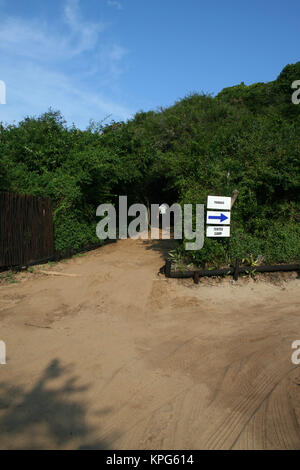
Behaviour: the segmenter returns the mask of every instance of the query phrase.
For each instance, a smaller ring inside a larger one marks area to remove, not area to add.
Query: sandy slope
[[[159,242],[123,240],[53,267],[45,266],[41,269],[75,274],[79,277],[71,277],[28,274],[19,283],[0,287],[0,338],[7,343],[7,365],[0,367],[0,448],[114,448],[118,449],[243,448],[300,449],[300,367],[291,363],[291,342],[300,338],[299,308],[300,304],[299,279],[275,285],[267,282],[241,281],[234,285],[229,279],[221,282],[205,281],[196,286],[191,280],[166,279],[156,274],[163,263],[163,253]]]

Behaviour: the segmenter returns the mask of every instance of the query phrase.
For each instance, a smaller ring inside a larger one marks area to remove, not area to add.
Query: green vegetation
[[[286,66],[275,81],[247,86],[243,84],[225,89],[215,97],[197,94],[191,94],[167,109],[138,113],[129,122],[93,123],[84,131],[67,127],[59,112],[50,111],[39,117],[26,118],[17,125],[0,125],[0,189],[49,197],[53,200],[56,248],[62,251],[72,248],[77,249],[99,241],[95,234],[96,219],[95,214],[96,207],[103,202],[116,203],[119,195],[127,194],[130,202],[205,203],[207,194],[230,195],[236,187],[240,192],[232,214],[232,237],[230,242],[206,239],[203,250],[184,253],[184,243],[178,247],[177,254],[188,257],[189,261],[199,265],[231,263],[235,257],[256,259],[259,255],[267,262],[291,262],[300,259],[300,218],[299,214],[300,172],[300,107],[291,103],[292,81],[300,79],[300,62],[293,65]]]
[[[15,278],[15,273],[13,271],[9,270],[2,274],[0,274],[0,284],[4,283],[8,283],[13,284],[18,282]]]

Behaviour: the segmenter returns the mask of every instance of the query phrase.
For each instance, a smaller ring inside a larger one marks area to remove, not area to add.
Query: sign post
[[[217,238],[224,237],[230,237],[230,226],[207,226],[206,232],[206,236],[209,237]]]
[[[207,216],[206,221],[207,225],[206,230],[206,236],[210,238],[217,238],[230,237],[231,207],[231,197],[215,196],[207,196],[207,209],[214,209],[212,210],[207,210]]]
[[[207,218],[206,223],[209,224],[219,224],[226,225],[230,224],[230,217],[231,213],[228,211],[216,212],[218,211],[207,211]]]
[[[210,209],[229,210],[230,212],[231,206],[231,197],[215,196],[208,196],[207,199],[207,208]]]

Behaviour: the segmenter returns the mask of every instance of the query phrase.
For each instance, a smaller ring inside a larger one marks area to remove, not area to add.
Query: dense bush
[[[101,202],[116,203],[118,195],[127,194],[130,202],[205,203],[208,194],[230,195],[236,187],[240,192],[232,213],[232,235],[230,242],[206,239],[203,250],[185,253],[196,264],[222,264],[230,262],[236,257],[254,259],[260,255],[268,262],[286,262],[300,259],[300,225],[299,208],[300,172],[300,107],[291,103],[292,81],[300,79],[300,62],[285,67],[276,80],[267,84],[259,83],[248,86],[244,84],[225,89],[215,97],[196,94],[189,95],[166,109],[137,113],[132,120],[108,125],[93,123],[84,131],[67,127],[59,112],[50,111],[39,117],[27,118],[17,125],[0,125],[0,189],[49,197],[53,200],[56,247],[63,251],[69,247],[78,248],[97,241],[95,234],[95,209]],[[185,250],[183,243],[178,251]]]

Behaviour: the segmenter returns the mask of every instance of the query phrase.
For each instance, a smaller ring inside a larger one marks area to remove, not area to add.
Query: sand
[[[292,342],[300,338],[300,281],[295,276],[252,279],[242,279],[236,284],[229,277],[222,281],[204,280],[197,286],[190,280],[167,279],[158,273],[167,249],[161,242],[137,240],[123,240],[53,266],[44,265],[30,273],[18,273],[16,284],[1,284],[0,289],[0,340],[5,341],[7,349],[7,365],[0,365],[0,449],[300,449],[300,366],[292,363]],[[49,275],[39,270],[71,274],[77,276]]]

